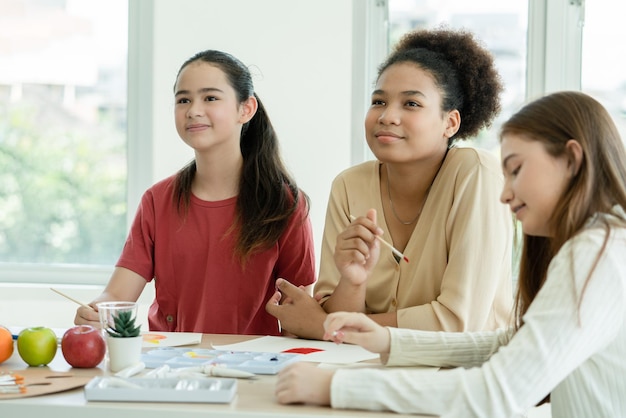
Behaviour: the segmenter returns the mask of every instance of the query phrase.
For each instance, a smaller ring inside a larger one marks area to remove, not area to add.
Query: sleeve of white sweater
[[[399,328],[388,328],[390,333],[392,351],[386,363],[387,366],[411,366],[420,365],[438,367],[464,367],[479,366],[489,359],[502,345],[506,345],[512,334],[513,330],[503,330],[479,332],[469,332],[463,333],[418,331]]]
[[[403,368],[369,369],[340,369],[334,375],[331,386],[331,403],[333,407],[378,410],[391,410],[402,413],[417,413],[456,417],[475,416],[506,417],[525,413],[578,367],[616,338],[624,322],[626,270],[622,265],[625,248],[623,231],[620,243],[609,242],[586,286],[584,284],[602,246],[605,234],[600,228],[585,231],[565,244],[551,263],[546,281],[524,318],[524,324],[505,346],[509,336],[507,332],[460,334],[433,333],[391,329],[391,350],[388,365],[431,365],[435,366],[476,365],[489,358],[479,367],[435,371]]]

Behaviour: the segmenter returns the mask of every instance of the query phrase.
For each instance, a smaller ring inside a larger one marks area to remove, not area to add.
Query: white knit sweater
[[[523,415],[550,392],[553,418],[594,417],[626,417],[626,228],[612,227],[609,241],[583,292],[583,286],[601,248],[606,234],[595,217],[589,221],[585,230],[563,246],[550,265],[546,282],[524,317],[524,325],[513,337],[509,331],[470,333],[439,333],[390,328],[391,351],[387,366],[427,365],[457,368],[436,371],[391,367],[383,369],[339,369],[332,380],[331,395],[333,407],[431,414],[446,417],[509,417]],[[612,216],[600,215],[605,219],[612,220]]]

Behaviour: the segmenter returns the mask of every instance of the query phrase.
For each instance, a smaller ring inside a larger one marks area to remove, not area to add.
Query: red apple
[[[97,366],[104,358],[106,349],[106,343],[99,330],[90,325],[78,325],[67,330],[62,337],[61,345],[62,353],[65,359],[72,367],[79,368],[92,368]]]

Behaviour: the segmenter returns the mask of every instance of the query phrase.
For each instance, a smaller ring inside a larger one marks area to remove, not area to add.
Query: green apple
[[[20,356],[29,366],[43,366],[48,364],[54,359],[57,349],[57,338],[53,330],[49,328],[40,326],[23,329],[18,335],[17,342],[17,348]]]

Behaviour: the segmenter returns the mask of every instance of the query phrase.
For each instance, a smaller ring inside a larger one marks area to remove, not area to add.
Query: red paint
[[[323,349],[304,347],[297,347],[299,348],[294,348],[282,351],[284,353],[285,353],[308,354],[316,352],[324,351]]]

